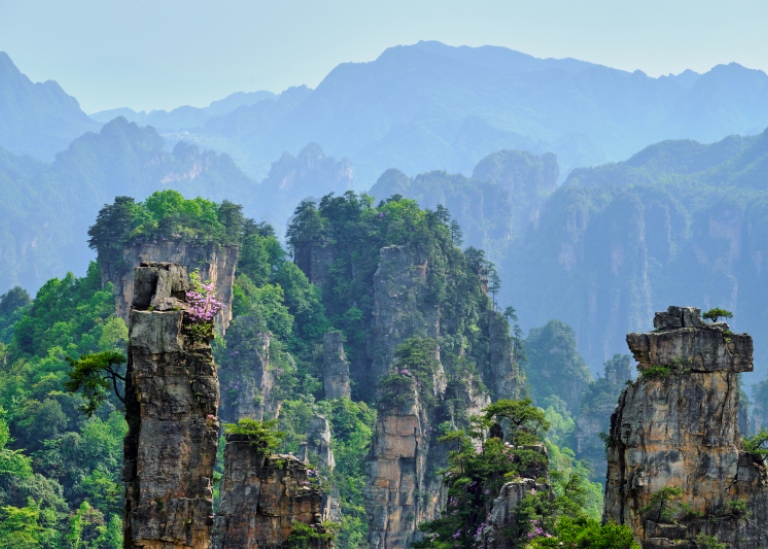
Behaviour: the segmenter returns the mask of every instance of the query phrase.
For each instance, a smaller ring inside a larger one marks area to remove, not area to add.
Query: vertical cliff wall
[[[128,322],[134,292],[134,269],[141,264],[147,262],[168,262],[178,264],[186,268],[189,273],[198,268],[201,280],[213,283],[216,290],[217,299],[225,305],[217,316],[216,325],[225,332],[232,319],[231,305],[233,296],[232,291],[238,255],[238,246],[220,246],[216,244],[200,244],[182,241],[160,241],[158,242],[137,242],[124,248],[121,260],[107,267],[100,261],[102,272],[102,284],[112,283],[115,290],[117,314]]]
[[[370,363],[368,383],[374,388],[380,379],[387,374],[392,363],[396,347],[410,336],[417,335],[438,339],[440,335],[439,311],[433,306],[426,306],[420,298],[426,290],[428,262],[426,258],[404,246],[388,246],[380,249],[380,257],[373,284],[374,302],[371,336],[368,352]]]
[[[325,334],[323,340],[324,353],[323,362],[324,370],[323,375],[323,379],[325,398],[330,399],[334,399],[343,397],[350,398],[350,376],[349,363],[346,358],[343,345],[343,336],[342,332],[332,331]]]
[[[176,264],[162,263],[142,263],[135,271],[130,318],[130,332],[126,389],[126,415],[130,429],[124,443],[125,519],[124,547],[151,549],[189,548],[204,549],[209,547],[213,523],[212,477],[218,442],[218,419],[219,387],[209,341],[193,332],[184,321],[185,298],[188,282],[186,269]]]
[[[225,450],[225,470],[221,487],[221,500],[215,522],[213,545],[214,549],[242,549],[246,548],[279,549],[288,540],[297,522],[309,525],[321,534],[322,496],[318,487],[311,482],[307,466],[295,457],[285,454],[266,454],[255,445],[250,435],[228,435]],[[316,541],[312,549],[324,549],[330,544]]]
[[[261,320],[250,316],[240,316],[232,324],[227,333],[227,346],[217,357],[221,367],[219,371],[222,396],[220,416],[225,422],[234,423],[243,418],[249,418],[258,420],[271,419],[276,416],[278,404],[274,390],[276,383],[276,374],[270,351],[271,334],[261,332]]]
[[[414,379],[403,379],[384,387],[378,409],[378,417],[366,471],[368,479],[364,494],[369,526],[369,542],[371,549],[408,548],[414,539],[417,524],[431,517],[425,516],[425,506],[420,494],[426,494],[425,477],[431,427],[426,406],[419,394]]]
[[[656,313],[653,333],[627,334],[628,345],[638,363],[641,376],[623,392],[611,422],[605,506],[605,517],[630,526],[644,548],[685,547],[700,536],[712,536],[734,548],[753,549],[768,547],[768,484],[764,461],[743,449],[738,424],[739,391],[737,373],[752,370],[753,339],[747,334],[732,334],[725,323],[706,324],[699,318],[699,309],[670,307],[667,312]]]
[[[547,447],[543,444],[521,447],[544,455],[543,463],[533,465],[527,470],[522,472],[521,477],[505,484],[501,489],[498,497],[494,500],[491,510],[482,526],[478,529],[475,539],[477,549],[514,549],[520,546],[520,540],[509,533],[516,532],[519,526],[518,520],[518,509],[523,500],[527,495],[539,492],[548,493],[551,501],[556,497],[549,482],[549,459]]]

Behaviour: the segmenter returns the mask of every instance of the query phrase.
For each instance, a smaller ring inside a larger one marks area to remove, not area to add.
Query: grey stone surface
[[[752,340],[748,334],[728,334],[726,324],[708,324],[700,321],[698,309],[670,307],[667,312],[656,314],[657,333],[629,334],[627,340],[642,373],[652,366],[674,365],[668,375],[643,375],[623,392],[611,422],[604,518],[629,525],[645,549],[688,545],[699,534],[711,535],[733,548],[752,549],[768,547],[768,484],[765,464],[744,450],[739,429],[739,401],[738,372],[752,371]],[[654,495],[668,487],[681,489],[681,497],[673,499],[694,512],[665,518],[651,510]],[[749,513],[741,517],[727,511],[731,500],[745,503]]]

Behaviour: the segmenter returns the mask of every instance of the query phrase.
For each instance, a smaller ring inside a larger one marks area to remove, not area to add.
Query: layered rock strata
[[[336,331],[332,331],[325,334],[323,339],[324,357],[324,374],[323,379],[325,396],[327,399],[346,398],[350,398],[350,376],[349,363],[345,355],[343,343],[343,333]]]
[[[274,390],[276,385],[276,368],[270,352],[271,334],[261,332],[261,319],[250,316],[240,316],[232,324],[227,334],[227,347],[220,356],[221,370],[220,369],[222,399],[220,416],[224,421],[234,423],[243,418],[260,420],[271,419],[276,416],[279,404]]]
[[[232,319],[231,305],[233,296],[233,285],[239,250],[237,246],[224,246],[171,240],[155,242],[139,242],[125,247],[122,252],[122,257],[118,262],[108,263],[106,259],[99,258],[102,274],[102,286],[111,281],[115,292],[117,314],[128,322],[133,299],[134,283],[134,269],[143,263],[156,262],[166,262],[178,264],[186,268],[189,273],[197,268],[201,280],[214,284],[217,298],[225,307],[217,314],[216,326],[224,332]]]
[[[532,450],[542,455],[543,459],[540,463],[533,463],[522,473],[521,477],[505,484],[494,501],[490,512],[486,520],[478,529],[475,539],[475,547],[482,549],[513,549],[520,546],[520,540],[509,533],[516,532],[519,526],[517,510],[525,497],[539,493],[547,493],[551,502],[556,497],[549,481],[549,458],[546,446],[542,444],[529,446],[520,447],[525,450]]]
[[[426,258],[404,246],[388,246],[381,249],[378,268],[374,275],[374,303],[372,325],[373,338],[370,342],[368,351],[370,362],[369,373],[366,381],[372,387],[376,387],[379,381],[388,373],[394,358],[395,349],[407,338],[415,335],[431,337],[437,340],[440,335],[440,315],[436,306],[425,306],[421,297],[426,292],[428,263]]]
[[[190,548],[203,549],[209,548],[213,523],[213,502],[212,479],[217,450],[219,388],[208,336],[202,336],[185,322],[185,291],[189,288],[186,269],[176,264],[162,263],[144,263],[135,270],[135,286],[132,295],[126,388],[126,416],[130,429],[124,443],[125,519],[124,547],[150,549]]]
[[[237,435],[229,434],[225,449],[225,468],[221,488],[221,500],[215,522],[213,545],[214,549],[241,549],[245,548],[278,549],[288,540],[297,522],[312,526],[318,533],[322,533],[322,495],[307,466],[294,456],[286,454],[266,454],[255,445],[250,435]],[[312,548],[321,549],[329,545],[323,541]]]
[[[426,484],[427,458],[430,447],[431,424],[427,408],[420,395],[414,382],[404,381],[386,388],[380,399],[377,422],[366,468],[367,484],[364,492],[365,504],[369,527],[368,539],[371,549],[406,549],[414,540],[418,523],[433,518],[425,512],[429,506],[420,495],[427,496]]]
[[[768,477],[764,460],[744,450],[738,426],[739,406],[738,372],[752,371],[752,338],[746,334],[732,334],[725,323],[707,324],[700,319],[698,308],[669,307],[668,311],[655,314],[653,333],[628,334],[627,341],[641,372],[639,379],[625,389],[611,418],[611,424],[605,504],[605,518],[629,525],[644,548],[683,547],[708,539],[741,549],[768,548]]]

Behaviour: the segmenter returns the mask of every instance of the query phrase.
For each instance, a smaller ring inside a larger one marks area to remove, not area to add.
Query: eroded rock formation
[[[225,449],[225,470],[221,487],[221,500],[215,522],[213,545],[214,549],[242,549],[246,548],[275,549],[282,547],[291,534],[296,523],[300,522],[313,527],[317,532],[322,532],[322,496],[317,483],[312,481],[308,467],[294,456],[286,454],[266,454],[254,445],[251,436],[229,434]],[[328,544],[319,544],[313,549],[323,549]]]
[[[388,246],[381,249],[378,268],[374,276],[373,338],[369,346],[370,369],[369,382],[373,388],[388,372],[393,360],[396,347],[410,336],[417,335],[438,339],[440,335],[440,321],[438,307],[425,305],[420,298],[422,293],[426,292],[428,260],[405,246]]]
[[[343,332],[331,331],[324,335],[323,341],[324,351],[324,374],[323,378],[325,397],[328,399],[333,399],[345,397],[350,399],[350,377],[349,364],[346,358],[343,345]]]
[[[768,547],[768,478],[764,461],[744,450],[738,426],[739,391],[737,373],[752,370],[752,339],[748,334],[732,334],[726,323],[705,324],[700,318],[698,309],[670,307],[667,312],[655,313],[654,332],[628,335],[627,340],[642,376],[623,392],[611,421],[605,508],[605,518],[630,526],[645,549],[668,547],[686,547],[699,536],[711,536],[733,548],[752,549]]]
[[[123,479],[126,483],[124,547],[151,549],[189,548],[204,549],[209,547],[213,523],[213,503],[212,478],[218,443],[218,419],[219,388],[209,340],[189,328],[184,319],[188,281],[186,269],[176,264],[162,263],[143,263],[135,270],[135,288],[131,295],[129,355],[126,386],[126,415],[130,430],[125,440]]]
[[[371,549],[408,548],[415,537],[417,524],[432,517],[425,513],[428,506],[424,500],[427,496],[425,477],[431,431],[429,411],[412,379],[385,387],[380,399],[377,421],[366,472],[368,480],[364,495],[369,527],[369,542]]]
[[[272,334],[263,332],[261,326],[263,321],[255,317],[247,316],[240,316],[232,324],[227,333],[227,347],[217,357],[221,367],[220,372],[222,398],[220,416],[226,422],[235,423],[244,417],[259,420],[271,419],[276,416],[278,404],[274,389],[276,385],[276,367],[269,348]]]
[[[142,263],[151,262],[167,262],[179,264],[191,272],[196,269],[200,271],[200,280],[214,284],[217,299],[225,305],[216,318],[216,325],[225,332],[232,319],[231,305],[233,296],[232,291],[238,254],[238,246],[222,246],[215,244],[201,244],[172,240],[155,242],[138,242],[123,248],[121,260],[108,262],[105,258],[99,258],[102,275],[102,284],[113,283],[116,300],[117,314],[128,322],[133,299],[134,283],[134,269]]]
[[[542,492],[549,494],[550,501],[554,499],[555,495],[549,482],[549,460],[547,448],[542,444],[522,447],[526,450],[532,450],[542,455],[544,459],[539,463],[531,465],[519,478],[505,484],[500,491],[485,522],[478,528],[475,547],[483,549],[512,549],[519,546],[519,541],[510,532],[515,532],[518,526],[518,517],[517,510],[523,500],[526,496]]]

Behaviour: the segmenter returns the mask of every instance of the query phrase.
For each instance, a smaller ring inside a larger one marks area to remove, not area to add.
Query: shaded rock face
[[[706,324],[700,320],[698,309],[670,307],[667,312],[657,313],[654,321],[657,331],[645,334],[628,334],[627,340],[642,373],[658,367],[669,367],[672,373],[657,375],[653,369],[625,390],[612,417],[605,502],[605,518],[629,525],[644,548],[685,546],[700,534],[716,537],[730,547],[754,549],[768,546],[768,484],[765,464],[743,449],[738,423],[739,403],[738,372],[752,370],[752,340],[748,334],[731,334],[726,323]],[[676,487],[682,494],[664,503],[669,512],[663,513],[659,503],[663,488]],[[687,513],[679,508],[683,504],[689,507]],[[747,512],[734,511],[738,506]]]
[[[427,496],[425,477],[431,430],[428,412],[414,384],[404,384],[389,389],[398,397],[395,405],[386,405],[387,395],[383,395],[379,405],[377,422],[366,468],[367,483],[364,493],[365,505],[369,526],[369,542],[371,549],[408,548],[415,537],[417,524],[433,517],[425,513],[427,506],[424,500]]]
[[[261,332],[259,319],[248,316],[240,316],[233,322],[227,334],[227,347],[219,357],[221,364],[220,373],[222,398],[220,415],[226,422],[235,423],[244,417],[258,420],[271,419],[276,416],[278,405],[274,390],[276,383],[276,373],[271,363],[270,350],[271,334]]]
[[[327,290],[331,281],[329,269],[335,258],[335,251],[332,245],[319,247],[311,244],[305,245],[297,245],[294,251],[294,260],[296,264],[313,284],[323,290]]]
[[[373,337],[368,350],[370,365],[366,377],[359,382],[376,388],[379,380],[387,374],[394,357],[395,348],[410,336],[417,335],[431,337],[437,340],[440,335],[440,325],[439,312],[436,307],[425,307],[420,297],[426,291],[428,263],[427,259],[403,246],[389,246],[381,249],[378,269],[374,276],[374,305],[372,323]]]
[[[490,379],[488,384],[492,389],[495,400],[502,399],[521,399],[524,384],[524,378],[515,359],[512,339],[506,323],[501,322],[502,314],[495,311],[490,311],[491,318],[489,323],[490,337]]]
[[[98,257],[102,273],[102,284],[113,283],[116,300],[117,314],[128,322],[134,292],[134,268],[145,262],[168,262],[178,264],[186,268],[188,273],[198,268],[201,281],[210,281],[215,287],[217,299],[225,306],[216,318],[216,326],[225,332],[232,319],[231,305],[233,296],[232,291],[238,254],[238,246],[220,246],[213,244],[199,244],[175,241],[162,241],[158,242],[141,242],[126,246],[119,261],[109,262],[107,258]]]
[[[203,549],[209,547],[213,523],[213,503],[212,480],[218,442],[218,421],[219,387],[209,341],[193,335],[184,323],[185,295],[188,285],[186,268],[166,263],[144,263],[136,269],[130,323],[129,352],[126,388],[126,414],[130,429],[124,443],[123,479],[126,483],[124,548],[164,549],[193,547]]]
[[[255,547],[262,549],[279,549],[289,537],[295,524],[299,522],[321,528],[321,514],[322,496],[318,487],[311,483],[307,466],[292,455],[284,454],[267,455],[253,445],[249,435],[228,435],[225,450],[225,470],[221,487],[221,500],[215,522],[213,545],[214,549],[239,549]],[[322,544],[314,549],[322,549]]]
[[[333,331],[325,334],[323,339],[324,355],[324,375],[323,379],[325,396],[327,399],[346,398],[350,398],[350,377],[349,364],[344,353],[343,340],[343,333]]]
[[[377,422],[366,467],[367,484],[364,493],[366,511],[369,527],[369,544],[372,549],[405,549],[419,539],[418,524],[436,518],[446,502],[446,493],[442,478],[437,472],[448,465],[447,447],[435,443],[439,435],[433,427],[445,421],[457,428],[465,428],[470,415],[477,414],[491,402],[477,378],[438,384],[432,397],[420,391],[415,383],[403,382],[385,387],[379,400]]]
[[[319,459],[321,467],[326,467],[332,471],[336,466],[334,455],[331,446],[331,430],[329,421],[324,416],[316,415],[310,421],[310,426],[307,433],[308,450],[314,454]]]
[[[545,457],[543,464],[531,467],[523,473],[522,477],[505,484],[501,489],[484,524],[478,529],[475,546],[484,549],[512,549],[519,546],[519,541],[509,534],[510,530],[514,532],[518,525],[517,510],[524,498],[528,495],[544,492],[549,494],[550,500],[554,499],[555,495],[550,484],[535,479],[549,480],[549,469],[548,450],[544,444],[523,447],[526,449],[536,451]]]

